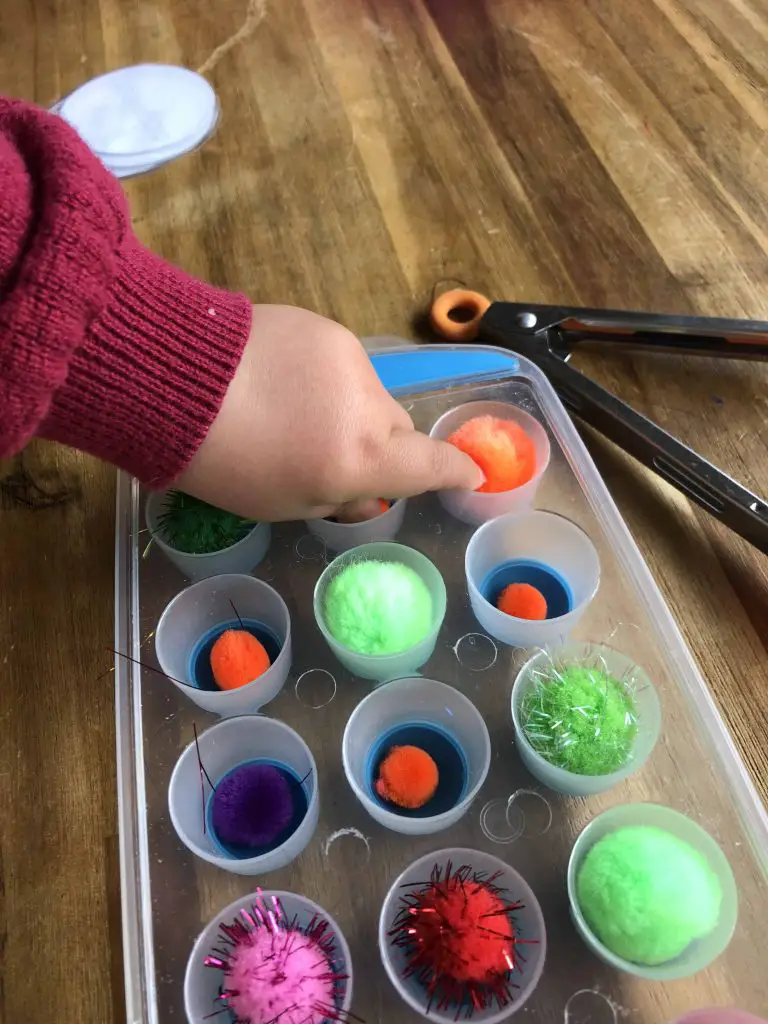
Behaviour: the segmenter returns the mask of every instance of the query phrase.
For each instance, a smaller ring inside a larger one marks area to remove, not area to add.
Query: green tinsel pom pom
[[[387,655],[399,653],[419,643],[431,630],[433,623],[432,597],[425,583],[415,571],[404,564],[371,560],[349,564],[331,580],[325,594],[323,609],[326,625],[333,638],[351,650],[366,655]]]
[[[637,732],[637,718],[635,702],[628,686],[601,669],[579,665],[572,665],[558,670],[553,666],[549,672],[538,675],[531,690],[522,698],[521,720],[525,736],[535,751],[553,765],[575,774],[590,776],[606,775],[617,771],[628,762]]]
[[[207,554],[224,550],[241,540],[256,523],[218,508],[180,491],[168,491],[157,521],[157,531],[162,540],[177,551],[192,554]]]
[[[722,889],[718,878],[703,855],[686,842],[661,829],[645,826],[632,826],[619,829],[600,840],[588,852],[577,876],[576,895],[585,920],[602,943],[615,954],[633,963],[655,965],[674,960],[695,940],[705,937],[717,926],[722,898]]]

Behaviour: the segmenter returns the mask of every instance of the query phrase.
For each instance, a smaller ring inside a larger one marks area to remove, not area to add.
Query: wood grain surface
[[[0,91],[48,105],[88,78],[122,65],[157,60],[201,69],[214,85],[223,107],[220,130],[198,153],[127,185],[138,234],[159,253],[219,285],[246,291],[254,299],[302,304],[342,321],[361,335],[412,336],[437,284],[455,278],[496,298],[768,319],[768,201],[764,161],[768,155],[768,2],[764,0],[258,0],[80,0],[10,0],[0,5]],[[77,454],[36,444],[25,458],[42,489],[63,498],[49,507],[29,508],[9,465],[0,515],[0,1022],[101,1022],[123,1019],[116,840],[113,702],[107,649],[112,641],[113,471]],[[588,444],[673,611],[762,794],[768,793],[765,715],[768,708],[768,561],[605,441],[588,435]],[[768,494],[768,372],[763,365],[604,352],[577,365],[761,495]]]

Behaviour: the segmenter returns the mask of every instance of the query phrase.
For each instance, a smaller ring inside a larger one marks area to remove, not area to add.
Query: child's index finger
[[[482,471],[470,457],[449,443],[429,437],[417,431],[394,430],[382,453],[378,466],[374,469],[378,492],[393,497],[410,497],[429,491],[452,489],[474,490],[483,485],[485,479]]]

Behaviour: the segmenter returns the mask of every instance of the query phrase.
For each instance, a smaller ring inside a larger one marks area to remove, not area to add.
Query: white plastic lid
[[[184,154],[195,148],[211,133],[217,122],[219,110],[216,94],[206,79],[189,69],[159,64],[146,64],[118,69],[87,82],[57,104],[55,111],[75,128],[86,143],[110,170],[120,177],[150,169]]]

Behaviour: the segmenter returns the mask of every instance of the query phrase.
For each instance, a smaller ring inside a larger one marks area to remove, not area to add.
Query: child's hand
[[[483,475],[475,463],[459,449],[416,432],[409,416],[381,385],[360,342],[344,327],[308,311],[292,307],[255,305],[251,333],[240,365],[207,438],[176,486],[203,499],[254,519],[278,521],[328,516],[351,504],[362,509],[370,499],[406,497],[444,488],[474,489],[483,484]]]

